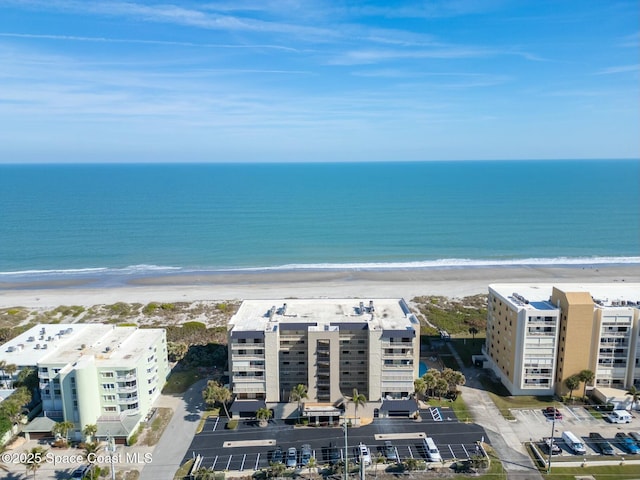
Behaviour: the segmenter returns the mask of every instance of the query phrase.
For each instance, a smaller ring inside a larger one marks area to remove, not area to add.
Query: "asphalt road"
[[[328,450],[331,446],[340,448],[344,452],[344,430],[339,427],[295,427],[280,421],[271,421],[268,427],[262,428],[252,421],[241,421],[236,431],[225,429],[227,419],[208,419],[202,432],[196,436],[188,449],[184,461],[198,454],[203,456],[202,467],[211,468],[217,471],[227,470],[244,471],[267,467],[273,451],[278,445],[285,453],[289,447],[295,447],[299,451],[302,444],[310,444],[318,464],[326,463],[328,459]],[[368,446],[373,458],[383,453],[384,440],[376,440],[376,434],[396,434],[423,433],[433,438],[444,460],[465,459],[476,453],[476,442],[483,439],[487,442],[488,438],[482,427],[474,424],[461,423],[456,420],[432,421],[416,421],[404,418],[376,419],[371,425],[348,429],[348,452],[350,457],[355,455],[355,447],[361,442]],[[393,439],[392,443],[396,447],[401,460],[408,457],[425,459],[421,438],[413,439]],[[250,445],[224,446],[226,442],[250,442]],[[264,445],[256,445],[262,441]]]

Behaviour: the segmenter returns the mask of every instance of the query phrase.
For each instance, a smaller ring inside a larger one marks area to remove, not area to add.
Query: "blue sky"
[[[525,0],[359,1],[233,0],[218,2],[59,0],[0,0],[0,162],[117,162],[451,160],[466,159],[640,158],[640,3],[636,0]]]

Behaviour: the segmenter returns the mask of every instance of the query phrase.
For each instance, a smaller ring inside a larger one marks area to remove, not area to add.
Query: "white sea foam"
[[[118,268],[96,267],[77,269],[32,270],[0,272],[0,277],[9,280],[20,278],[33,279],[41,278],[46,279],[56,278],[119,277],[132,277],[167,274],[230,273],[242,273],[280,271],[330,271],[359,270],[376,271],[462,268],[528,266],[534,267],[547,266],[565,266],[576,267],[606,265],[640,265],[640,257],[609,257],[567,257],[545,258],[503,259],[481,259],[453,258],[408,262],[370,263],[325,263],[291,264],[272,266],[246,267],[206,267],[198,268],[141,264]]]

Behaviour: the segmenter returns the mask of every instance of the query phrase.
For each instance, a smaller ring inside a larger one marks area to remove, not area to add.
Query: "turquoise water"
[[[388,268],[453,267],[463,265],[620,263],[640,261],[640,161],[536,161],[318,164],[92,165],[0,165],[0,273],[3,279],[96,274],[130,276],[172,272],[259,269]]]
[[[421,361],[419,363],[419,377],[421,377],[428,372],[428,368],[425,362]]]

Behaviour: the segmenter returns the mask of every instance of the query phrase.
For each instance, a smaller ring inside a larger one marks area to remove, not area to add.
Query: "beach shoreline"
[[[640,283],[640,264],[623,264],[609,265],[590,265],[551,266],[535,265],[454,267],[421,269],[360,270],[356,269],[304,271],[300,270],[282,271],[191,273],[139,277],[130,279],[126,284],[96,286],[96,278],[22,282],[0,282],[0,307],[52,308],[61,305],[78,305],[87,306],[120,302],[135,303],[193,301],[206,300],[215,301],[278,298],[403,298],[410,300],[416,296],[433,295],[455,298],[487,293],[488,285],[494,283],[586,284],[591,283]]]

